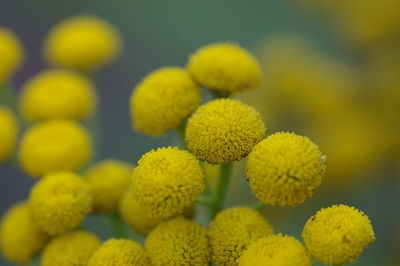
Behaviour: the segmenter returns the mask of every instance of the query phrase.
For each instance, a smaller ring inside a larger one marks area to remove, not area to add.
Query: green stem
[[[214,198],[214,202],[212,206],[211,207],[211,218],[213,219],[223,208],[228,190],[231,175],[232,169],[232,163],[225,163],[220,166],[220,175]]]
[[[100,144],[101,134],[100,136],[101,122],[100,112],[98,109],[86,123],[86,127],[87,127],[92,137],[93,149],[93,157],[92,161],[97,161],[100,151]]]
[[[16,96],[14,90],[12,90],[10,86],[4,85],[2,86],[0,86],[0,104],[2,104],[6,105],[12,109],[14,111],[16,111]]]
[[[175,130],[176,134],[177,133],[181,146],[186,149],[185,134],[186,126],[186,122],[182,122],[181,125],[178,126]]]
[[[110,215],[110,218],[114,233],[114,236],[118,238],[127,238],[127,230],[125,222],[122,220],[121,216],[117,213]]]
[[[253,204],[252,208],[257,211],[261,211],[263,209],[267,206],[266,204],[260,201],[256,202],[255,204]]]
[[[197,203],[202,205],[211,206],[214,204],[214,200],[212,198],[205,196],[202,195],[196,202]]]
[[[213,99],[225,98],[229,98],[230,95],[228,93],[219,91],[218,90],[210,89],[210,91],[211,95],[215,98]]]

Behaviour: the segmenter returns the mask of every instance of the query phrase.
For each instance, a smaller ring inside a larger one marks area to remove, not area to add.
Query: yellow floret
[[[127,188],[130,182],[132,172],[134,167],[131,164],[116,160],[109,159],[100,162],[88,169],[84,177],[90,187],[93,200],[92,203],[94,211],[103,212],[115,212],[118,208],[118,203],[123,193]]]
[[[79,15],[63,20],[50,30],[46,38],[44,44],[44,53],[47,60],[52,65],[68,67],[83,70],[92,70],[100,67],[112,61],[119,55],[121,48],[121,39],[119,33],[111,24],[99,17],[90,15]]]
[[[198,158],[212,164],[220,164],[243,159],[249,154],[251,150],[265,135],[265,126],[259,113],[253,108],[235,100],[227,99],[219,99],[210,102],[200,107],[191,117],[186,128],[186,139],[188,147]]]
[[[263,237],[273,234],[273,229],[266,219],[258,212],[248,207],[236,207],[234,208],[227,209],[217,215],[217,217],[210,224],[210,228],[208,233],[211,247],[212,261],[218,265],[238,265],[238,259],[250,244]]]
[[[161,224],[149,234],[145,243],[145,247],[151,262],[151,265],[157,266],[174,265],[209,265],[210,259],[210,251],[206,229],[193,221],[182,218],[177,218]]]
[[[130,99],[132,121],[136,130],[151,136],[156,136],[165,134],[169,130],[175,129],[199,106],[201,99],[201,92],[200,88],[184,69],[176,67],[163,67],[147,75],[142,82],[137,85]]]
[[[92,153],[92,149],[91,140],[86,130],[81,125],[71,120],[48,120],[35,125],[28,130],[23,137],[19,149],[19,160],[23,169],[30,175],[36,177],[40,177],[52,171],[67,170],[78,170],[91,159]]]
[[[146,235],[151,231],[159,224],[168,220],[174,218],[178,215],[183,215],[188,218],[191,218],[193,214],[193,207],[186,207],[183,211],[183,213],[176,214],[172,216],[162,217],[150,217],[145,208],[139,205],[132,195],[128,189],[123,195],[120,201],[119,210],[122,217],[129,225],[134,232],[139,234]]]
[[[29,208],[27,203],[23,202],[15,205],[9,209],[2,219],[0,227],[0,251],[5,258],[11,262],[19,264],[27,264],[31,262],[36,253],[40,251],[46,243],[48,236],[40,230],[32,220]]]
[[[280,132],[270,136],[255,146],[248,158],[246,173],[253,193],[262,201],[269,204],[281,206],[286,205],[293,206],[302,203],[308,198],[312,196],[314,192],[319,186],[326,167],[326,157],[322,154],[317,146],[306,137],[300,136],[293,133]]]
[[[30,195],[29,202],[33,219],[41,229],[49,234],[54,235],[60,234],[70,229],[77,227],[84,219],[91,209],[91,196],[87,184],[77,175],[72,172],[64,171],[51,173],[45,176],[33,186]]]
[[[101,244],[101,242],[98,237],[93,234],[92,233],[80,230],[61,235],[55,238],[47,245],[42,254],[41,262],[41,266],[82,266],[87,265],[88,262],[93,253],[96,251]]]
[[[97,97],[93,86],[89,80],[84,76],[71,70],[55,69],[44,71],[33,77],[24,86],[19,101],[20,109],[23,116],[27,121],[33,121],[56,118],[75,119],[84,119],[90,116],[95,110],[97,102]]]
[[[248,52],[236,44],[227,42],[228,43],[218,43],[205,46],[201,48],[189,57],[189,59],[187,67],[190,74],[201,84],[206,86],[211,89],[227,93],[233,93],[249,89],[253,89],[260,86],[262,77],[260,66],[254,57]]]
[[[144,208],[150,217],[164,217],[183,212],[184,208],[192,205],[194,201],[198,198],[205,188],[205,176],[198,160],[189,152],[173,147],[167,147],[154,150],[143,155],[133,173],[131,192],[136,201]]]
[[[272,265],[281,266],[312,266],[313,264],[311,258],[303,244],[301,242],[290,236],[279,234],[274,235],[262,238],[250,245],[247,250],[244,251],[242,256],[239,260],[239,266],[268,266]]]
[[[5,85],[13,74],[20,66],[23,60],[24,56],[24,52],[22,48],[19,40],[15,34],[6,28],[0,27],[0,86]]]
[[[126,239],[109,239],[101,245],[99,249],[95,252],[89,261],[88,266],[148,266],[149,264],[149,260],[145,251],[142,246],[138,243],[134,241]]]
[[[375,239],[373,228],[369,219],[364,213],[352,207],[344,205],[335,205],[328,208],[322,209],[315,215],[308,220],[303,230],[302,236],[309,252],[320,262],[324,264],[329,264],[340,265],[355,262],[360,255]]]
[[[0,105],[0,159],[0,163],[8,159],[14,150],[16,144],[18,132],[18,126],[17,121],[15,116],[9,108],[5,106]]]

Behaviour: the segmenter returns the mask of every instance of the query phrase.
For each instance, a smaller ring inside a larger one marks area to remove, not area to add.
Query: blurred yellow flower
[[[259,87],[261,83],[262,76],[260,66],[254,57],[248,52],[235,43],[226,42],[207,45],[202,47],[189,57],[187,68],[188,70],[195,80],[211,89],[225,93],[230,94]]]
[[[172,265],[209,265],[210,259],[210,255],[209,246],[206,229],[193,221],[182,218],[177,218],[161,224],[149,234],[145,242],[145,247],[150,259],[151,265],[157,266]]]
[[[322,209],[315,215],[308,220],[304,227],[302,236],[309,251],[320,263],[338,265],[352,263],[356,261],[359,256],[375,239],[373,228],[369,219],[364,213],[352,207],[344,205],[334,205],[330,207]]]
[[[52,171],[65,170],[77,170],[90,160],[92,152],[91,140],[86,130],[79,124],[71,120],[56,120],[49,120],[36,124],[26,131],[22,138],[19,150],[19,160],[23,169],[30,175],[34,177],[40,177]]]
[[[0,26],[0,87],[6,84],[14,73],[20,66],[24,58],[24,52],[22,48],[21,44],[17,36],[12,32],[6,28]]]
[[[63,233],[68,230],[76,228],[85,218],[91,209],[91,197],[88,185],[83,181],[81,177],[72,172],[65,171],[61,171],[48,174],[41,179],[32,187],[30,195],[29,202],[33,219],[41,229],[51,235],[55,235]]]
[[[214,220],[210,223],[208,232],[211,249],[212,258],[212,262],[218,265],[238,265],[238,259],[250,244],[263,237],[273,234],[273,229],[266,219],[258,212],[248,207],[234,207],[220,212]]]
[[[200,103],[201,99],[201,92],[200,88],[184,69],[176,67],[163,67],[149,74],[135,87],[130,100],[132,121],[135,129],[148,135],[155,136],[163,135],[169,130],[175,129],[181,125],[186,118],[195,110]]]
[[[115,265],[122,266],[149,266],[149,260],[145,251],[143,247],[138,243],[134,241],[126,239],[109,239],[101,245],[93,255],[89,261],[87,265],[90,266],[111,266]]]
[[[48,62],[53,65],[67,67],[86,71],[90,71],[98,68],[114,60],[120,53],[122,42],[119,32],[109,23],[103,19],[99,17],[91,15],[79,15],[64,20],[53,27],[48,34],[44,43],[44,53]]]
[[[198,198],[205,188],[205,176],[198,160],[189,152],[173,147],[166,148],[160,148],[147,153],[139,160],[138,166],[134,169],[131,188],[131,193],[140,206],[144,208],[150,217],[164,217],[183,212],[184,208],[192,205],[194,201]]]
[[[36,254],[43,248],[48,238],[46,234],[39,229],[32,219],[28,204],[25,201],[14,205],[3,215],[0,227],[0,251],[5,258],[11,262],[19,264],[27,264],[31,262]]]
[[[0,134],[0,163],[8,159],[14,150],[16,144],[18,132],[18,126],[17,121],[15,116],[9,108],[0,104],[0,129],[1,127]]]
[[[50,69],[42,72],[27,81],[23,87],[19,100],[19,107],[24,118],[28,121],[35,121],[55,118],[74,119],[83,119],[87,118],[95,111],[97,103],[97,98],[95,90],[91,82],[84,76],[74,71],[61,69]]]
[[[89,232],[78,230],[80,231],[75,231],[64,234],[53,239],[46,247],[43,251],[41,259],[41,266],[64,266],[87,265],[87,264],[93,253],[97,250],[101,243],[100,239],[95,235]]]
[[[188,147],[196,156],[198,159],[206,161],[212,164],[221,164],[233,161],[237,161],[246,157],[254,146],[258,142],[265,136],[265,126],[260,115],[255,109],[236,100],[228,99],[218,99],[201,106],[197,110],[189,119],[186,129],[186,139]]]

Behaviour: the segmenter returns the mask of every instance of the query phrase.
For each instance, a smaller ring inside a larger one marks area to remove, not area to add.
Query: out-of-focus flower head
[[[0,129],[1,127],[0,134],[0,163],[8,159],[14,150],[17,141],[18,129],[19,129],[16,118],[12,111],[6,106],[0,105]]]
[[[9,80],[14,73],[20,66],[24,58],[24,52],[22,48],[21,44],[17,36],[12,32],[8,29],[0,26],[0,86],[5,85]]]

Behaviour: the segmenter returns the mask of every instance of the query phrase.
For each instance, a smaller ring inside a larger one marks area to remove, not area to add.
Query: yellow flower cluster
[[[367,247],[371,243],[375,240],[374,232],[369,218],[362,212],[352,207],[344,205],[335,205],[328,208],[322,209],[307,221],[303,231],[302,236],[309,252],[321,263],[328,264],[338,265],[355,262],[359,256]]]
[[[21,45],[19,40],[15,34],[6,28],[0,26],[0,87],[8,82],[13,73],[19,68],[24,58],[24,53]]]
[[[0,105],[0,129],[1,127],[0,134],[0,163],[8,159],[14,150],[15,146],[16,146],[18,130],[18,126],[15,115],[12,112],[8,107]]]

